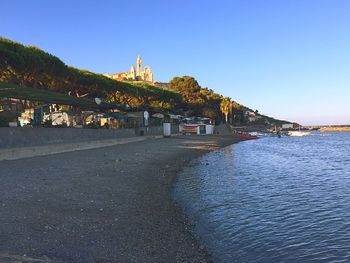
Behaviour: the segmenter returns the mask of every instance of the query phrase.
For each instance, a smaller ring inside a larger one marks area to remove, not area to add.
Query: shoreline
[[[177,214],[176,215],[179,219],[183,221],[183,225],[187,228],[189,236],[194,240],[197,250],[198,248],[203,254],[204,252],[205,261],[198,261],[201,262],[213,262],[212,256],[207,249],[206,245],[203,242],[194,232],[194,226],[193,224],[185,213],[181,204],[177,202],[174,198],[174,191],[176,182],[182,171],[184,167],[190,164],[190,162],[196,159],[213,151],[219,150],[226,147],[246,140],[247,139],[243,139],[236,137],[232,137],[232,135],[214,135],[214,136],[219,138],[223,138],[227,137],[228,141],[217,141],[218,145],[214,148],[210,148],[204,152],[201,153],[195,156],[188,158],[182,167],[177,169],[174,175],[174,177],[170,186],[169,192],[170,198],[171,196],[172,203]],[[228,139],[230,136],[233,138]]]
[[[332,126],[328,127],[321,127],[319,130],[319,131],[324,132],[350,132],[350,127],[348,126]]]
[[[212,136],[182,136],[158,139],[149,139],[139,142],[82,151],[72,152],[13,161],[1,161],[0,166],[3,183],[0,187],[4,197],[0,209],[1,216],[0,221],[0,259],[7,257],[24,257],[29,263],[30,258],[46,262],[210,262],[210,258],[205,248],[195,239],[180,207],[173,202],[172,191],[180,170],[191,160],[209,152],[243,140],[230,135],[214,135]]]

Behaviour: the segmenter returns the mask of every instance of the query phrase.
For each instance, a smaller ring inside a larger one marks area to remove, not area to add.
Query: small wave
[[[206,244],[215,262],[346,262],[350,262],[350,210],[348,206],[350,202],[350,164],[348,156],[350,149],[350,136],[332,134],[327,140],[321,139],[321,134],[315,134],[320,136],[310,137],[306,140],[280,140],[269,138],[232,145],[228,148],[216,151],[202,157],[192,166],[185,169],[179,178],[176,187],[176,198],[183,206],[189,218],[196,221],[195,231]]]

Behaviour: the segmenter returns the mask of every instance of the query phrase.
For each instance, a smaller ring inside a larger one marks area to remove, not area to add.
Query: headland
[[[319,131],[327,131],[334,132],[332,131],[337,132],[350,132],[350,126],[325,126],[327,127],[323,127],[319,128]]]

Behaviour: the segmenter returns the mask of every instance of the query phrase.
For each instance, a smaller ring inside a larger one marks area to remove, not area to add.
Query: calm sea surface
[[[271,137],[239,143],[208,154],[192,162],[181,174],[175,187],[175,199],[183,208],[194,226],[195,234],[205,243],[215,262],[350,262],[350,133],[322,133],[316,132],[310,137]]]

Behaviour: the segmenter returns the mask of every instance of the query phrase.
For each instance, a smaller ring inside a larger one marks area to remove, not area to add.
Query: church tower
[[[142,80],[142,60],[140,56],[140,54],[137,58],[137,76],[138,80]]]
[[[132,65],[130,71],[129,78],[132,80],[136,80],[136,71],[134,65]]]
[[[153,82],[153,74],[150,67],[148,66],[146,66],[144,72],[144,80],[149,82]]]

